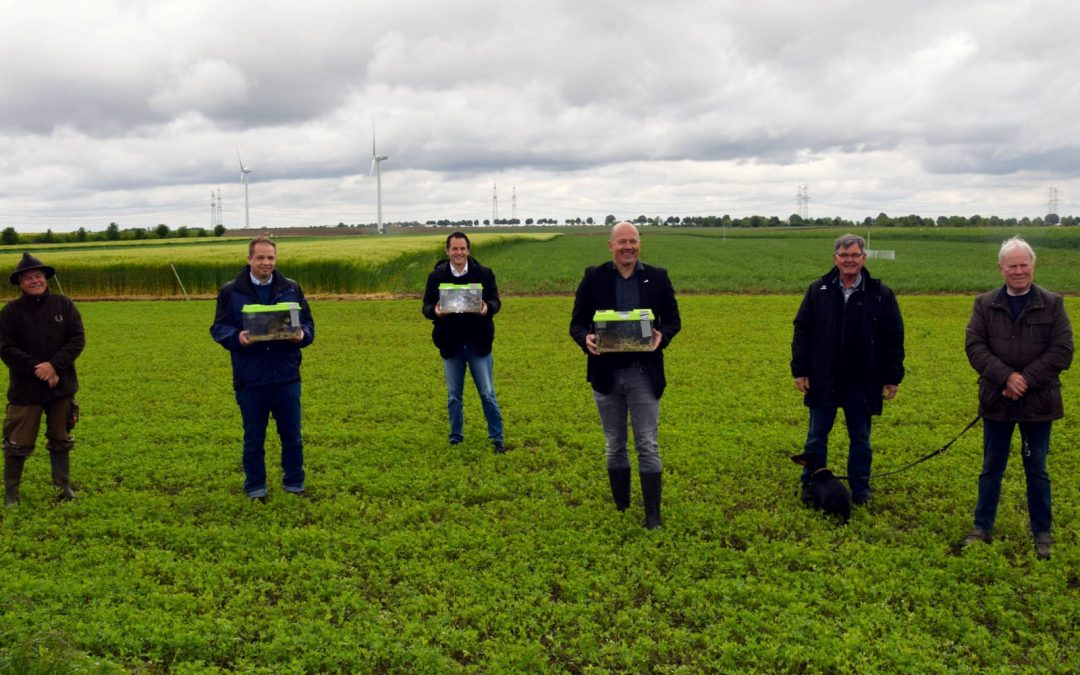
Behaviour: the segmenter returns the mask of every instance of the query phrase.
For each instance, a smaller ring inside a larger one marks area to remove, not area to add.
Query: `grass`
[[[673,229],[643,231],[641,260],[668,268],[679,292],[802,293],[810,282],[830,270],[833,239],[843,232],[835,229],[770,231],[728,229],[726,239],[718,229]],[[951,231],[940,241],[933,230],[922,232],[919,238],[895,235],[916,234],[899,229],[872,232],[871,247],[896,251],[896,260],[870,259],[867,268],[899,292],[966,293],[984,290],[1002,282],[995,265],[998,246],[1011,234]],[[511,293],[573,293],[585,267],[608,260],[605,229],[576,234],[545,242],[523,241],[490,253],[480,250],[477,256],[497,273],[501,289]],[[1037,282],[1062,293],[1080,293],[1080,249],[1062,244],[1038,249]],[[1080,230],[1054,230],[1069,235],[1065,242],[1080,242]]]
[[[489,451],[476,395],[466,392],[466,444],[448,447],[441,365],[417,300],[313,303],[319,339],[305,352],[303,405],[310,501],[287,498],[273,483],[268,504],[249,504],[241,490],[239,415],[232,397],[227,354],[208,338],[213,303],[82,303],[89,343],[80,363],[82,417],[73,462],[78,501],[56,505],[42,447],[28,461],[21,505],[3,511],[0,669],[35,645],[84,669],[156,672],[498,672],[909,671],[993,670],[1068,671],[1080,660],[1080,549],[1076,537],[1080,500],[1077,414],[1080,368],[1064,374],[1067,418],[1055,426],[1051,455],[1057,540],[1051,562],[1037,563],[1030,545],[1019,462],[1007,472],[995,543],[961,555],[957,545],[970,525],[981,454],[976,430],[921,468],[875,483],[876,500],[840,528],[798,505],[796,454],[805,435],[806,413],[787,373],[791,323],[799,298],[793,295],[681,296],[684,328],[667,353],[670,385],[661,412],[665,527],[650,533],[639,526],[640,496],[621,517],[610,505],[603,465],[602,435],[584,373],[584,358],[566,335],[571,301],[568,297],[508,297],[497,321],[495,377],[511,452],[499,457]],[[961,345],[971,297],[906,295],[900,298],[908,329],[908,376],[874,428],[876,469],[895,468],[943,444],[974,415],[976,391]]]

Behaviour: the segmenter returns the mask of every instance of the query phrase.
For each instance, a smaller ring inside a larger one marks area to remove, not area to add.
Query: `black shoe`
[[[868,491],[864,493],[853,495],[851,499],[852,504],[858,506],[863,506],[870,502],[872,497],[872,493]]]
[[[288,491],[288,493],[297,497],[301,499],[308,499],[309,497],[308,493],[304,489],[299,491]]]
[[[507,450],[502,440],[496,440],[492,441],[493,451],[497,454],[504,454]]]
[[[267,498],[264,494],[263,496],[253,497],[250,498],[250,501],[255,502],[264,503],[264,505],[267,501]]]
[[[74,492],[70,486],[62,486],[58,495],[56,499],[60,502],[66,502],[74,500],[76,496]]]
[[[464,441],[461,439],[450,439],[448,443],[452,446],[456,446],[462,443]]]

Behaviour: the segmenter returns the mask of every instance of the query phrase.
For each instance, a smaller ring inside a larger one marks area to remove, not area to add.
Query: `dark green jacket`
[[[1013,320],[1007,299],[1005,287],[977,296],[966,332],[966,352],[970,363],[979,375],[979,411],[984,418],[996,421],[1039,422],[1060,419],[1064,415],[1059,374],[1071,365],[1073,350],[1071,325],[1060,295],[1033,285],[1030,298],[1018,318]],[[1016,402],[1002,395],[1009,376],[1018,371],[1028,383],[1027,393]]]

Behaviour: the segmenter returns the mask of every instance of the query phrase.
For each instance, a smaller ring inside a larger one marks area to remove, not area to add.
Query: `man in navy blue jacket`
[[[268,238],[258,237],[249,243],[248,263],[236,279],[225,284],[219,292],[214,323],[210,328],[213,339],[230,352],[233,372],[233,383],[242,418],[244,431],[243,451],[244,489],[249,498],[264,502],[267,494],[264,444],[269,416],[273,414],[281,442],[281,457],[284,490],[303,497],[305,488],[301,431],[301,349],[312,343],[315,335],[312,314],[299,284],[276,271],[276,244]],[[292,337],[284,340],[252,341],[244,328],[242,311],[245,305],[269,305],[287,302],[299,303],[300,330]]]
[[[653,529],[661,525],[662,468],[658,446],[659,402],[666,386],[662,352],[681,328],[681,320],[673,287],[666,270],[639,262],[640,236],[635,225],[623,221],[612,228],[608,244],[613,259],[599,266],[587,268],[576,292],[569,333],[587,356],[587,379],[591,384],[605,435],[606,459],[612,496],[618,510],[625,511],[630,503],[632,471],[627,448],[627,416],[632,425],[645,513],[645,527]],[[592,319],[597,310],[627,310],[650,309],[654,314],[653,334],[649,352],[600,353]]]

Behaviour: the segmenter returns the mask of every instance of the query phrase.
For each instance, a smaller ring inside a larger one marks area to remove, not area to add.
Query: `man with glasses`
[[[882,282],[872,277],[864,266],[866,255],[864,238],[846,233],[834,241],[834,268],[809,286],[794,320],[791,368],[795,386],[804,396],[804,403],[810,411],[805,453],[819,455],[822,467],[827,465],[828,440],[838,409],[843,408],[849,439],[847,470],[854,505],[865,505],[871,497],[870,482],[872,452],[870,443],[871,415],[881,415],[884,400],[893,399],[904,374],[904,335],[902,318],[894,293]],[[809,502],[810,471],[804,469],[801,480],[803,502]]]

